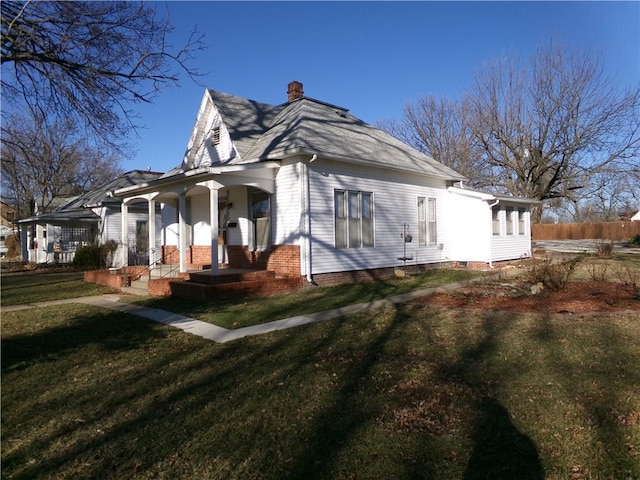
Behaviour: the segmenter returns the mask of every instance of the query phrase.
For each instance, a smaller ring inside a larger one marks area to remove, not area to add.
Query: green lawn
[[[640,322],[636,315],[547,317],[489,312],[475,314],[420,305],[407,305],[223,344],[212,343],[166,326],[82,304],[2,313],[2,478],[201,479],[591,479],[640,479]]]
[[[0,305],[4,306],[15,305],[21,305],[30,303],[79,297],[115,292],[115,290],[105,286],[84,282],[82,272],[49,272],[43,270],[15,273],[3,273],[1,279],[1,292]]]
[[[345,284],[332,287],[317,287],[298,292],[270,297],[238,300],[233,298],[206,303],[196,302],[173,298],[148,297],[144,298],[133,298],[132,302],[155,308],[176,312],[226,328],[239,328],[260,323],[342,307],[353,304],[371,301],[420,289],[449,283],[469,280],[485,274],[476,271],[448,269],[434,269],[423,273],[402,278],[393,278],[355,284]]]

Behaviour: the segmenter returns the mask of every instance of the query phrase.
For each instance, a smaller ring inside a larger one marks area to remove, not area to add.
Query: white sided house
[[[127,236],[123,241],[122,234],[121,200],[110,196],[110,192],[116,189],[139,184],[158,178],[161,173],[135,170],[123,174],[101,186],[74,198],[68,200],[54,211],[18,220],[21,235],[22,257],[29,262],[38,263],[72,263],[77,250],[88,245],[104,244],[112,240],[119,244],[118,258],[115,263],[120,264],[124,255],[127,265],[143,264],[147,266],[160,245],[160,231],[149,242],[148,231],[149,219],[160,221],[160,205],[153,216],[145,204],[143,212],[138,208],[131,212],[127,219]]]
[[[162,223],[148,221],[150,237],[161,231],[162,261],[178,263],[181,273],[194,268],[210,268],[211,276],[219,276],[224,268],[270,270],[276,274],[322,285],[391,274],[400,265],[421,267],[457,262],[478,263],[488,266],[495,262],[531,255],[530,200],[503,197],[462,189],[463,176],[350,114],[347,109],[304,96],[301,82],[290,82],[287,103],[272,105],[206,89],[182,165],[157,179],[113,191],[113,196],[122,199],[122,239],[129,238],[128,210],[138,204],[162,205]]]

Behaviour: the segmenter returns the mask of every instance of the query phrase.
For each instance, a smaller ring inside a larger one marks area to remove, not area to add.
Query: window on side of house
[[[364,192],[361,195],[361,201],[362,209],[361,207],[362,221],[362,247],[374,247],[374,232],[373,209],[373,203],[372,194]]]
[[[526,234],[525,229],[525,208],[518,208],[518,231],[519,235],[524,235]]]
[[[428,219],[427,217],[428,224],[428,244],[433,245],[437,243],[437,223],[436,202],[436,198],[428,198]]]
[[[492,207],[492,229],[493,235],[499,235],[501,234],[500,227],[500,207],[496,205]]]
[[[346,248],[348,244],[347,241],[347,221],[346,198],[346,191],[335,191],[334,196],[335,234],[335,248]]]
[[[356,248],[361,246],[361,234],[360,223],[361,225],[359,192],[349,191],[348,194],[348,248]]]
[[[418,197],[418,233],[419,245],[433,245],[437,243],[437,223],[436,202],[436,198],[430,198]]]
[[[511,237],[514,233],[513,224],[514,226],[514,220],[513,215],[514,211],[513,207],[507,207],[505,208],[506,220],[506,234]]]
[[[373,198],[372,193],[368,192],[336,190],[334,196],[335,238],[335,244],[336,248],[351,248],[374,247],[374,221]]]
[[[418,197],[418,235],[419,245],[423,246],[427,244],[427,231],[426,210],[427,212],[426,203],[426,199],[423,197]]]

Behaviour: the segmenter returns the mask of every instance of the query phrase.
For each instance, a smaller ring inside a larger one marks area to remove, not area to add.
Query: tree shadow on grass
[[[479,399],[475,402],[476,420],[471,435],[473,448],[464,476],[464,480],[487,479],[497,480],[508,479],[539,480],[544,478],[544,472],[536,444],[528,437],[520,432],[512,422],[507,408],[498,400],[501,384],[506,383],[514,376],[526,374],[518,371],[515,365],[503,364],[500,359],[501,342],[510,329],[515,319],[514,315],[485,314],[480,320],[481,338],[463,349],[457,361],[442,366],[440,373],[442,380],[463,383],[469,388],[472,398]]]
[[[11,335],[4,332],[2,340],[2,368],[3,372],[48,360],[52,361],[68,352],[90,344],[96,345],[106,351],[119,351],[137,348],[160,334],[153,323],[134,317],[127,316],[128,328],[122,328],[123,317],[121,313],[103,310],[85,306],[74,306],[74,313],[65,323],[45,328],[29,334]],[[22,317],[22,321],[36,323],[40,319],[48,317],[48,309],[32,309],[13,313]]]
[[[494,398],[485,397],[480,401],[478,416],[473,435],[474,447],[464,475],[464,480],[489,479],[497,480],[506,479],[538,480],[544,478],[544,474],[536,447],[530,438],[520,432],[512,423],[507,409]]]

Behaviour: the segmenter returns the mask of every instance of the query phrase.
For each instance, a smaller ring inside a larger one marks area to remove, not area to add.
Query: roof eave
[[[268,162],[260,162],[226,165],[209,166],[185,171],[168,177],[160,178],[156,180],[142,184],[126,187],[109,192],[110,196],[118,198],[124,198],[156,192],[159,188],[168,186],[174,184],[179,184],[187,180],[206,180],[222,174],[269,168],[279,168],[281,163],[273,161]]]
[[[443,174],[438,172],[418,172],[414,169],[404,168],[394,165],[383,166],[371,163],[367,161],[351,157],[332,154],[325,154],[321,152],[317,152],[310,149],[296,148],[277,154],[272,153],[256,159],[255,162],[264,162],[276,160],[285,160],[292,157],[303,155],[307,155],[311,156],[316,154],[321,158],[332,161],[354,164],[371,168],[377,168],[385,170],[422,175],[444,180],[455,181],[465,181],[469,179],[461,175],[456,176]]]

